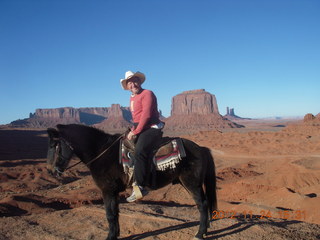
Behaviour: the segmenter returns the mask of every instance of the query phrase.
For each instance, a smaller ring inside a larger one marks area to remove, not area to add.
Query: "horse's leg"
[[[106,216],[108,221],[109,227],[109,233],[107,239],[108,240],[115,240],[119,238],[116,238],[120,235],[119,218],[119,208],[118,195],[114,193],[106,192],[104,192],[103,195],[104,203],[106,212]]]
[[[196,182],[194,178],[190,177],[190,175],[185,175],[181,174],[179,178],[182,184],[189,192],[192,196],[195,202],[200,213],[200,222],[199,229],[195,236],[195,239],[203,239],[206,234],[207,234],[208,220],[208,205],[202,186],[202,184]]]

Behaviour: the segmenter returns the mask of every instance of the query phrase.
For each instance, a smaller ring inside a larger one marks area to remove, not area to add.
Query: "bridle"
[[[94,162],[102,156],[107,152],[109,151],[111,147],[115,145],[119,140],[125,136],[125,133],[123,133],[108,147],[95,157],[91,160],[89,162],[85,163],[86,165],[87,166],[88,166]],[[64,171],[68,170],[76,166],[82,162],[81,160],[76,163],[66,168]],[[73,149],[73,148],[68,142],[63,139],[63,140],[68,146],[72,151]],[[64,172],[61,172],[56,166],[55,169],[59,174],[62,174]],[[65,157],[59,154],[59,156],[66,159]],[[59,143],[58,145],[60,145]]]
[[[58,160],[59,157],[61,159],[68,162],[69,158],[64,156],[60,151],[61,149],[61,142],[64,142],[70,149],[73,153],[73,148],[67,141],[62,138],[53,138],[53,140],[58,142],[55,147],[53,163],[51,164],[55,166],[52,168],[56,169],[54,170],[57,171],[59,175],[62,175],[63,171],[61,171],[59,167],[56,166],[56,164]]]

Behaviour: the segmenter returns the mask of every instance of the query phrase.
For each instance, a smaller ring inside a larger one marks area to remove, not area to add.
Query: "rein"
[[[103,155],[114,145],[124,136],[125,136],[125,133],[124,133],[120,135],[111,145],[98,155],[87,163],[85,163],[87,166],[94,162],[95,161]],[[82,162],[81,159],[80,161],[74,164],[73,165],[66,168],[65,171],[70,169],[76,166]]]

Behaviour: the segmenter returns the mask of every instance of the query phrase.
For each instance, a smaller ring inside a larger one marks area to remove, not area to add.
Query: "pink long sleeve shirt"
[[[145,129],[150,127],[151,125],[160,123],[159,122],[159,113],[157,109],[157,101],[156,97],[152,91],[144,89],[143,88],[141,92],[140,93],[130,97],[130,110],[132,115],[133,121],[137,125],[133,132],[136,135],[140,133]]]

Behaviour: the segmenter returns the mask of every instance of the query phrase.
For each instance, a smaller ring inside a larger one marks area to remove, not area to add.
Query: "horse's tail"
[[[207,161],[207,167],[205,171],[204,185],[205,187],[205,194],[207,198],[209,214],[210,214],[210,219],[212,219],[212,215],[214,210],[217,210],[217,203],[216,184],[216,177],[214,160],[210,150],[206,147],[202,147],[205,158]]]

